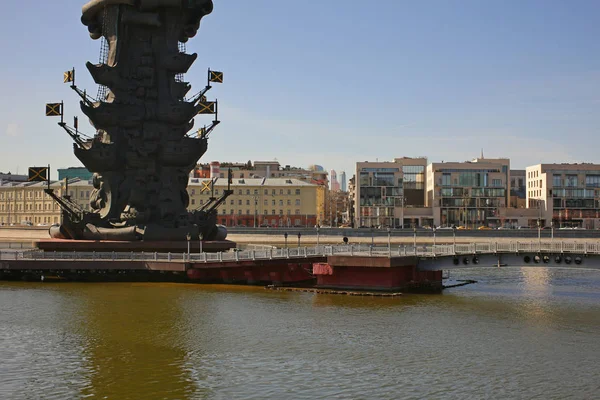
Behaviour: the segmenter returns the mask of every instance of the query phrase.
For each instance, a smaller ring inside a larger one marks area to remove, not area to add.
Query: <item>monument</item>
[[[62,225],[52,228],[50,233],[53,238],[94,241],[98,240],[121,241],[162,241],[183,242],[192,240],[224,241],[227,234],[225,227],[216,224],[217,208],[232,192],[227,188],[220,198],[212,196],[209,202],[196,210],[188,211],[190,200],[186,189],[190,172],[207,150],[209,135],[218,123],[217,102],[205,99],[212,82],[223,83],[223,73],[209,70],[207,86],[196,95],[186,98],[191,86],[182,78],[197,58],[197,54],[185,54],[185,43],[197,33],[201,20],[213,10],[212,0],[92,0],[83,6],[81,21],[88,28],[91,38],[102,40],[100,64],[85,64],[95,82],[100,86],[98,97],[94,99],[75,85],[75,70],[66,72],[64,78],[81,98],[81,109],[95,129],[95,135],[87,137],[79,131],[77,118],[72,128],[63,121],[63,103],[47,104],[46,115],[61,115],[61,125],[74,140],[74,154],[93,175],[93,186],[88,211],[80,207],[66,195],[58,196],[50,188],[46,191],[63,209]],[[215,116],[211,124],[191,133],[197,114],[211,114]]]

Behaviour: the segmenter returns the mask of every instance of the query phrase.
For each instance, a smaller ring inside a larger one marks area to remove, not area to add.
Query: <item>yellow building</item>
[[[234,179],[231,188],[234,192],[219,208],[218,222],[227,226],[243,225],[248,226],[314,226],[318,219],[324,220],[325,187],[293,179],[276,179]],[[44,191],[48,186],[44,181],[33,183],[5,183],[0,186],[0,225],[49,225],[60,222],[60,208]],[[211,190],[210,179],[193,178],[189,180],[188,192],[190,199],[189,210],[197,209],[207,203],[212,195],[217,198],[221,196],[227,188],[227,179],[216,179],[214,187],[214,195]],[[71,200],[86,210],[90,210],[89,201],[93,189],[91,181],[76,179],[70,181],[68,189]],[[64,182],[52,182],[51,187],[59,197],[64,194]]]
[[[230,189],[234,191],[219,208],[218,223],[228,226],[270,226],[303,227],[316,225],[319,218],[324,218],[324,204],[325,198],[323,186],[289,178],[260,179],[250,178],[234,178]],[[188,191],[190,198],[189,209],[198,209],[207,203],[211,196],[220,197],[228,187],[227,180],[220,178],[215,181],[213,194],[209,179],[193,178],[189,180]]]
[[[3,183],[0,187],[0,225],[49,225],[60,222],[60,207],[43,191],[49,187],[46,182],[27,182],[23,183]],[[92,188],[91,182],[77,179],[69,183],[69,191],[72,200],[78,204],[84,209],[89,210],[89,199]],[[52,182],[51,187],[59,197],[64,194],[64,182]]]

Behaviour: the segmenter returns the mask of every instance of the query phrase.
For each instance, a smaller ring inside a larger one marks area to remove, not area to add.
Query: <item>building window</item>
[[[283,206],[283,200],[279,200],[279,206]]]
[[[264,195],[268,195],[268,189],[265,189],[264,191]]]
[[[288,199],[287,201],[287,205],[290,206],[291,204],[291,199]]]
[[[578,186],[577,181],[577,175],[566,175],[566,179],[565,184],[566,187],[576,187]]]
[[[291,189],[288,189],[287,192],[288,195],[291,195]]]
[[[300,209],[296,209],[295,212],[296,215],[300,215]]]
[[[246,205],[250,205],[250,201],[248,198],[246,201]]]
[[[272,211],[272,215],[276,215],[276,210],[273,209]]]
[[[295,205],[299,206],[301,203],[300,199],[296,199],[295,201]]]
[[[600,187],[600,175],[586,175],[585,182],[586,182],[586,186],[591,187]]]
[[[300,195],[300,189],[296,189],[295,192],[296,195]]]
[[[451,178],[451,174],[449,173],[444,173],[443,175],[442,173],[441,184],[443,186],[450,186],[452,183]]]

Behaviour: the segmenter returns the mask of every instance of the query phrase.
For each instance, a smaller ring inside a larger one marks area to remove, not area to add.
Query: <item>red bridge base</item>
[[[313,268],[313,273],[317,278],[317,287],[333,289],[355,290],[390,291],[417,292],[432,292],[436,293],[442,291],[442,271],[417,271],[417,261],[416,257],[368,257],[346,256],[329,256],[326,263],[314,263]]]

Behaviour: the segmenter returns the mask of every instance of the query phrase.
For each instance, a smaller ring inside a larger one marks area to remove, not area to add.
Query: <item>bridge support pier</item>
[[[439,293],[442,289],[442,271],[418,271],[417,266],[417,258],[412,256],[384,257],[367,257],[329,256],[326,263],[313,263],[313,273],[317,278],[317,287],[344,290],[393,291]]]

